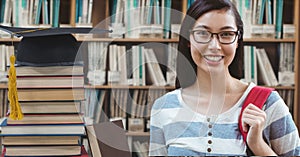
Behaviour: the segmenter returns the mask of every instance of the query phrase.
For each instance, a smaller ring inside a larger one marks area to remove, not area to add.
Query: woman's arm
[[[254,105],[253,104],[249,104],[244,110],[242,119],[243,131],[248,132],[247,141],[247,143],[249,147],[254,154],[258,156],[275,156],[277,155],[269,146],[264,140],[262,134],[263,129],[265,124],[266,117],[266,113],[265,112]]]
[[[265,111],[259,110],[253,106],[249,105],[249,109],[245,110],[247,113],[245,114],[246,116],[243,121],[243,129],[248,132],[247,143],[249,147],[255,155],[264,155],[268,154],[272,155],[273,153],[278,155],[289,156],[300,156],[300,145],[299,134],[296,126],[294,122],[287,106],[277,92],[272,92],[266,103],[266,107]],[[265,140],[262,140],[264,136]]]

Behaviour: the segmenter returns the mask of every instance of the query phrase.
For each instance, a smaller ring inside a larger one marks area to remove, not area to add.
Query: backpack
[[[271,93],[274,89],[272,88],[263,87],[259,86],[256,86],[252,88],[245,100],[241,110],[241,114],[240,114],[238,123],[240,131],[242,135],[245,142],[246,142],[248,132],[244,132],[242,128],[242,120],[241,122],[243,112],[246,107],[251,103],[258,107],[258,108],[262,109],[267,99]]]

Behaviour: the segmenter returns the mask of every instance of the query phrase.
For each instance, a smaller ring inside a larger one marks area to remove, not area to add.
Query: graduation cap
[[[93,28],[29,28],[9,27],[0,25],[0,29],[11,34],[13,36],[22,37],[17,49],[17,55],[15,59],[14,55],[10,57],[10,67],[8,72],[9,76],[8,93],[8,98],[10,102],[10,115],[9,117],[15,120],[19,120],[23,118],[23,116],[20,105],[18,99],[16,84],[16,71],[14,65],[16,58],[17,65],[41,66],[62,65],[74,65],[78,49],[77,42],[75,38],[71,33],[87,33],[98,34],[107,33],[111,31],[101,29]]]
[[[40,66],[63,65],[73,65],[77,54],[78,48],[77,40],[75,38],[72,33],[80,34],[79,33],[99,34],[108,33],[112,31],[96,28],[42,28],[32,28],[10,27],[0,25],[0,29],[14,36],[22,38],[18,45],[16,53],[16,64],[19,65]]]

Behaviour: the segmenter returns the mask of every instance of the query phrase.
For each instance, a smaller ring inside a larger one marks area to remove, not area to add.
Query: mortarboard
[[[73,65],[77,54],[78,48],[77,40],[75,38],[72,33],[80,34],[78,33],[93,34],[101,34],[110,32],[112,31],[96,28],[32,28],[10,27],[0,25],[0,29],[14,36],[22,38],[18,45],[16,53],[16,64],[19,65],[39,66],[62,65]]]
[[[78,49],[77,42],[75,38],[71,33],[85,33],[100,34],[109,32],[111,31],[100,29],[94,28],[28,28],[8,27],[0,25],[0,29],[11,34],[11,36],[22,37],[17,49],[16,54],[16,61],[17,65],[41,66],[62,65],[74,65]],[[14,65],[15,61],[15,57],[14,55],[10,57],[11,62],[9,70],[8,98],[10,102],[10,118],[17,120],[22,119],[23,115],[21,109],[18,99],[16,84],[16,71]]]

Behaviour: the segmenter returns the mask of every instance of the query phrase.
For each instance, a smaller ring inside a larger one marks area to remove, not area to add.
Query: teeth
[[[222,56],[205,56],[206,59],[210,61],[215,61],[216,62],[221,60],[222,58]]]

